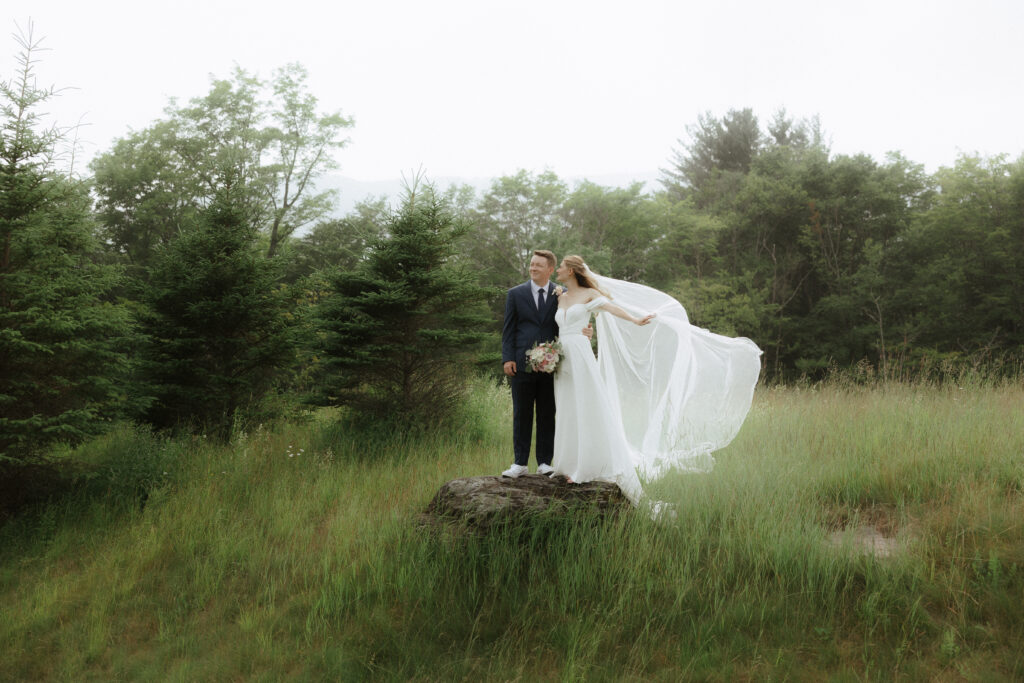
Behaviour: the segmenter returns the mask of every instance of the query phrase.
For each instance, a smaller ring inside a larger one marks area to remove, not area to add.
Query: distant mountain
[[[336,189],[339,193],[337,206],[333,215],[340,217],[349,213],[357,203],[370,198],[382,198],[395,199],[400,196],[404,189],[404,181],[400,178],[376,181],[365,181],[349,178],[339,174],[329,174],[320,178],[317,184],[319,189]],[[572,188],[584,179],[606,187],[626,187],[635,182],[643,182],[645,191],[653,192],[661,188],[658,180],[660,173],[656,171],[635,174],[606,174],[590,176],[573,176],[562,179]],[[437,177],[428,179],[440,189],[445,189],[452,185],[471,185],[480,196],[489,189],[493,178]]]

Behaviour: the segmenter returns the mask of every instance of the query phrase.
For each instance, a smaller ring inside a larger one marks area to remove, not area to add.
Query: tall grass
[[[502,389],[479,386],[460,426],[411,438],[351,433],[326,413],[307,423],[265,426],[218,447],[201,440],[163,440],[129,425],[66,456],[93,463],[99,472],[77,495],[24,513],[0,529],[1,679],[65,679],[609,680],[890,678],[1024,678],[1024,494],[1024,390],[1020,383],[966,379],[960,382],[867,384],[856,381],[759,389],[750,417],[735,442],[719,454],[712,474],[669,477],[651,486],[651,495],[674,504],[676,522],[659,524],[636,512],[603,519],[589,512],[533,517],[483,535],[421,526],[417,517],[441,484],[456,477],[498,473],[510,457],[510,402]],[[857,529],[867,526],[896,539],[898,550],[886,558],[867,552],[857,542]]]

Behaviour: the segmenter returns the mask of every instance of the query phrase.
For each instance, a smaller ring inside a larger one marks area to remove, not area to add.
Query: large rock
[[[465,522],[471,526],[484,528],[496,522],[518,518],[528,514],[549,511],[566,511],[570,509],[587,509],[608,512],[629,506],[629,501],[615,484],[603,482],[571,483],[563,476],[549,477],[529,473],[516,479],[497,476],[482,476],[452,480],[443,485],[429,504],[424,515],[425,521],[455,520]]]

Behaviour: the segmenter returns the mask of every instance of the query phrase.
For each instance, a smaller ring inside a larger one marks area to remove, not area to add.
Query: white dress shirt
[[[537,304],[538,296],[538,292],[543,289],[544,293],[545,299],[545,305],[548,301],[549,294],[548,289],[550,281],[546,283],[542,286],[537,285],[535,282],[531,281],[532,290],[533,296],[533,300],[535,307]]]

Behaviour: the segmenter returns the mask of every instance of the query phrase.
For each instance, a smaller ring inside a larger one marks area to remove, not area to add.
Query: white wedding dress
[[[563,354],[554,377],[555,413],[556,420],[552,466],[557,474],[563,474],[575,482],[606,481],[616,483],[627,497],[635,504],[640,500],[641,488],[634,462],[615,406],[600,374],[590,341],[581,331],[587,326],[592,311],[608,299],[600,297],[587,304],[578,303],[556,311]]]
[[[682,305],[669,295],[649,287],[596,275],[588,272],[613,302],[637,317],[656,314],[648,325],[640,326],[599,310],[609,299],[600,296],[586,304],[574,304],[556,312],[564,354],[554,377],[556,416],[553,468],[576,482],[596,480],[614,482],[635,505],[643,496],[641,480],[654,480],[672,470],[709,471],[713,465],[711,453],[732,441],[749,411],[760,368],[761,351],[750,339],[725,337],[691,325]],[[594,357],[589,340],[580,333],[593,313],[597,313],[598,358]]]

